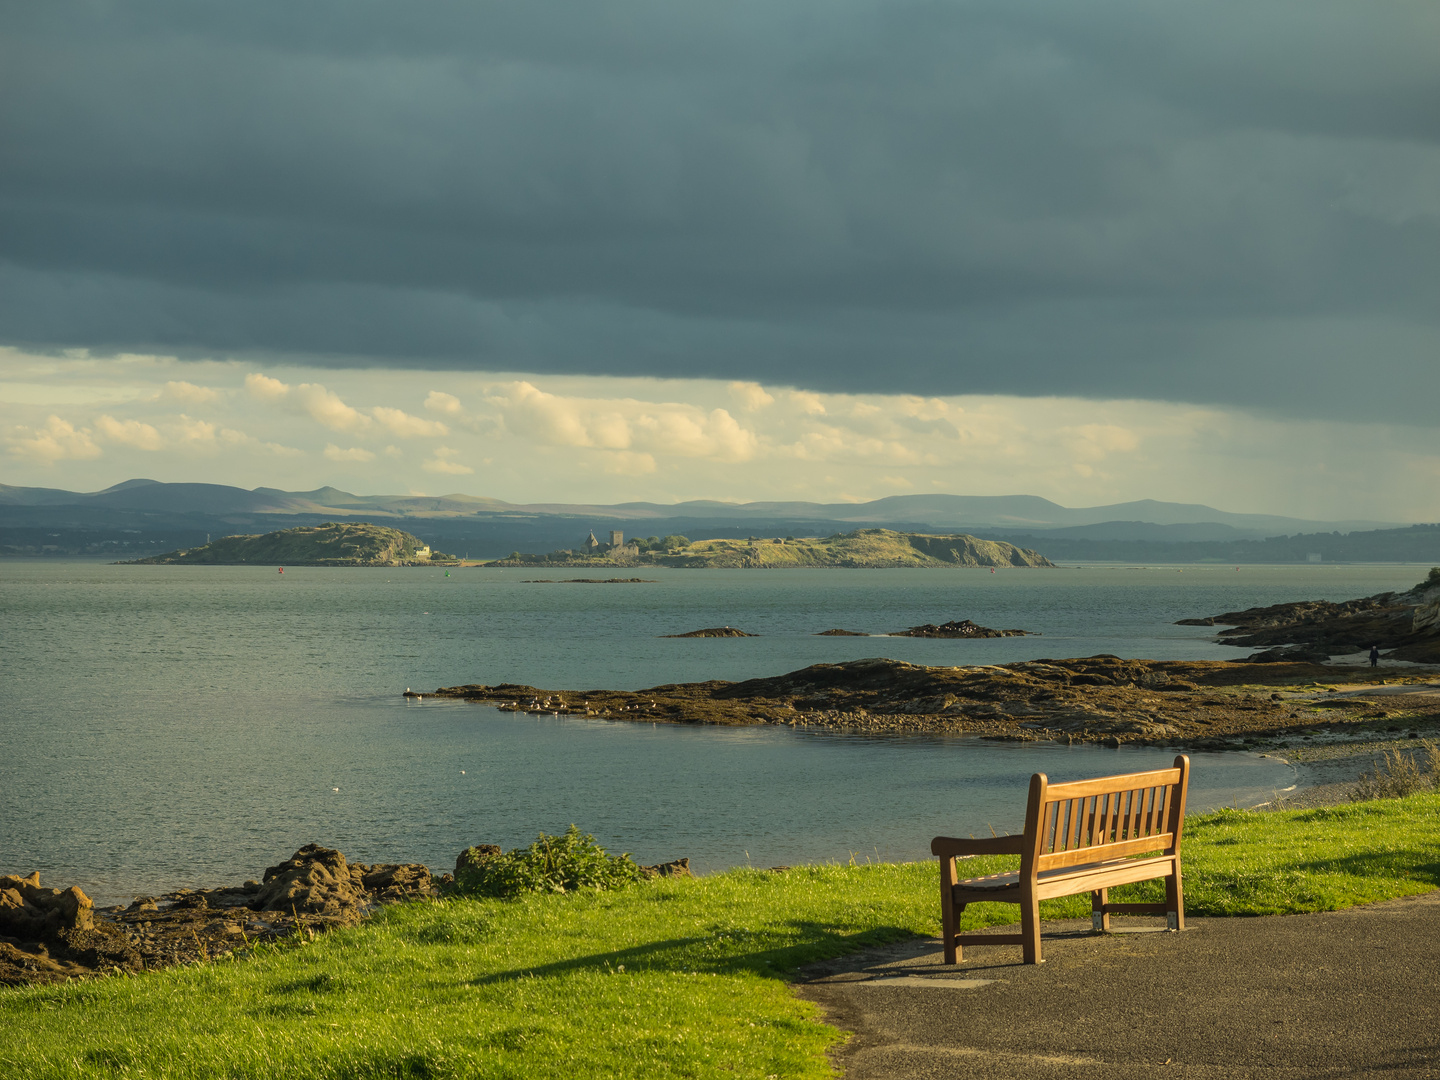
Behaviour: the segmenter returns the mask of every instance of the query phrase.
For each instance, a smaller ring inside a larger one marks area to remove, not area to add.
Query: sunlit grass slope
[[[0,991],[0,1075],[27,1077],[605,1077],[819,1077],[831,1075],[823,1052],[841,1036],[787,989],[786,976],[808,961],[938,929],[937,875],[933,864],[803,867],[782,873],[741,870],[698,880],[661,879],[616,892],[536,895],[512,901],[457,900],[392,907],[364,926],[290,946],[260,950],[249,959],[57,987]],[[1325,910],[1425,891],[1440,883],[1440,795],[1421,796],[1317,810],[1264,814],[1233,811],[1192,819],[1187,826],[1187,908],[1195,915],[1247,915]],[[977,905],[966,910],[966,928],[1014,919],[1010,905]],[[1089,899],[1079,896],[1044,907],[1046,917],[1083,916]],[[1002,860],[973,860],[965,872],[994,872]]]

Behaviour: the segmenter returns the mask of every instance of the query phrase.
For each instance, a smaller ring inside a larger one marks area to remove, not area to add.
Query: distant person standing
[[[1373,644],[1369,654],[1369,661],[1372,668],[1377,667],[1380,658],[1380,654],[1378,644]]]

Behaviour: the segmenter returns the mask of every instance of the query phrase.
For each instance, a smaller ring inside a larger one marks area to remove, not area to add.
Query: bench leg
[[[1023,962],[1027,964],[1037,964],[1042,962],[1039,922],[1038,901],[1033,894],[1022,896],[1020,905],[1023,941],[1022,948]]]
[[[953,933],[947,936],[947,943],[946,962],[956,964],[963,962],[963,946],[956,940],[960,932],[960,925],[966,905],[958,904],[953,907],[953,918],[954,928]]]
[[[1103,910],[1108,900],[1108,889],[1103,889],[1092,892],[1092,927],[1095,932],[1110,931],[1110,915]]]
[[[965,905],[960,905],[957,910],[953,893],[956,876],[954,858],[940,858],[940,873],[942,932],[945,963],[953,965],[961,961],[963,953],[956,940],[960,927],[960,917]]]
[[[1166,878],[1166,897],[1167,919],[1168,928],[1173,930],[1180,931],[1185,929],[1183,893],[1180,864],[1177,858],[1173,874]]]

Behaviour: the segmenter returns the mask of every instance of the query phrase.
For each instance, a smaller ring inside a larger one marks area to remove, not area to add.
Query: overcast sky
[[[1033,492],[1076,506],[1115,496],[1208,501],[1228,509],[1432,521],[1440,515],[1440,6],[1417,2],[1295,2],[776,0],[719,4],[663,0],[284,0],[226,4],[178,0],[51,0],[0,5],[0,410],[6,482],[78,487],[145,475],[368,490],[463,490],[506,497],[775,497],[788,484],[821,499],[922,490]],[[215,461],[180,451],[186,421],[241,433]],[[340,427],[324,393],[364,418]],[[291,416],[291,438],[266,435],[273,415]],[[1008,456],[980,448],[1027,436]]]

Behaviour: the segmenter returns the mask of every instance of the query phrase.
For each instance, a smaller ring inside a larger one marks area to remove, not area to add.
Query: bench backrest
[[[1180,754],[1170,768],[1051,785],[1043,772],[1032,775],[1025,824],[1025,850],[1022,855],[1022,872],[1035,873],[1160,850],[1173,855],[1180,847],[1189,775],[1189,758]]]

